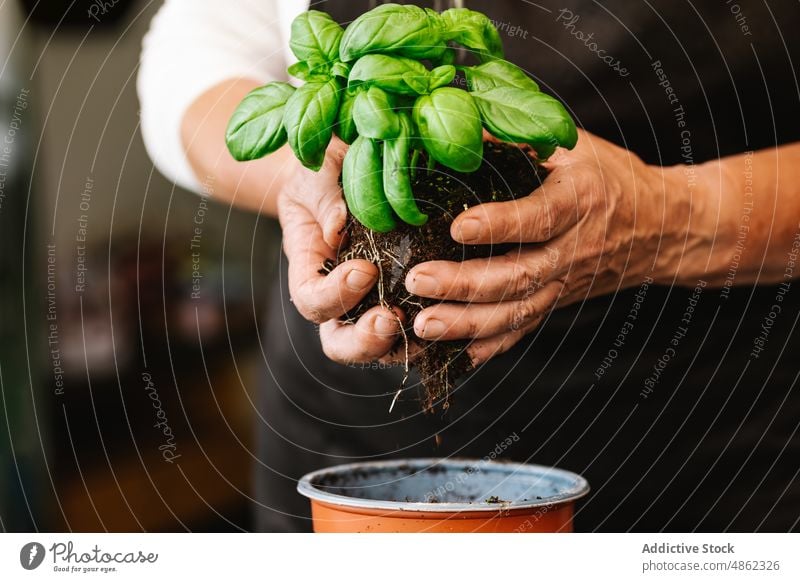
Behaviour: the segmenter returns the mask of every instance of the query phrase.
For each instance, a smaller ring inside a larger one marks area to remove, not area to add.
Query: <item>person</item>
[[[429,262],[413,267],[405,281],[410,292],[443,301],[407,322],[423,339],[469,339],[473,369],[458,386],[447,413],[423,414],[409,390],[390,414],[387,407],[403,375],[388,355],[398,336],[402,310],[370,309],[354,323],[339,319],[376,284],[377,270],[368,261],[347,261],[324,276],[318,271],[340,242],[347,213],[337,181],[344,145],[334,140],[320,172],[305,170],[286,147],[262,160],[237,164],[226,151],[223,133],[231,112],[248,91],[270,80],[287,79],[289,24],[306,4],[271,1],[166,0],[144,42],[138,83],[144,139],[156,165],[177,183],[194,191],[211,182],[215,199],[279,219],[285,255],[275,280],[262,347],[266,367],[258,407],[257,528],[268,531],[308,531],[308,503],[293,490],[300,475],[326,465],[388,457],[449,456],[485,457],[510,435],[520,437],[502,453],[503,458],[562,467],[586,475],[594,490],[576,513],[576,528],[586,531],[796,531],[800,517],[800,395],[796,386],[800,296],[794,288],[800,232],[800,126],[795,121],[800,93],[794,64],[800,52],[790,27],[800,16],[797,5],[711,4],[603,2],[536,3],[502,0],[467,2],[467,7],[487,13],[501,33],[508,59],[522,67],[569,108],[582,130],[575,150],[559,150],[546,164],[550,172],[542,187],[517,201],[473,206],[455,218],[451,232],[455,244],[517,243],[509,255],[463,263]],[[345,25],[375,3],[329,0],[312,4]]]

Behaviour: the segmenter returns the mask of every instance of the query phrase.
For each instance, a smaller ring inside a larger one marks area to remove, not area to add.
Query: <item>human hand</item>
[[[444,301],[417,314],[414,323],[415,334],[430,340],[473,339],[467,351],[476,365],[506,351],[539,325],[553,308],[639,284],[646,277],[673,284],[678,276],[694,269],[683,269],[681,263],[698,266],[714,231],[705,217],[697,217],[703,206],[693,199],[682,169],[647,166],[633,153],[583,131],[573,151],[559,149],[543,166],[550,171],[542,186],[529,195],[514,201],[482,204],[462,212],[451,225],[451,236],[458,242],[469,244],[519,243],[519,247],[504,255],[462,262],[432,261],[415,266],[407,275],[406,286],[410,293]]]
[[[297,164],[278,196],[278,213],[283,232],[284,251],[289,263],[289,289],[292,300],[303,317],[320,325],[320,336],[324,353],[333,360],[347,364],[372,361],[385,356],[395,343],[403,318],[401,311],[393,312],[378,305],[367,311],[354,323],[340,321],[340,317],[359,303],[378,280],[377,266],[365,260],[350,260],[339,265],[326,274],[319,273],[323,263],[336,260],[336,250],[341,245],[347,215],[346,207],[338,181],[347,145],[335,138],[328,148],[323,166],[318,173],[306,169],[293,159],[287,163]]]

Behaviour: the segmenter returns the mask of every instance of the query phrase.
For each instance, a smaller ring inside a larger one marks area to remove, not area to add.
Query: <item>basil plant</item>
[[[518,67],[503,59],[502,43],[495,27],[484,14],[459,7],[439,13],[411,5],[384,4],[358,17],[345,30],[326,13],[313,10],[300,14],[292,23],[290,48],[299,61],[289,67],[288,74],[304,82],[298,89],[285,82],[271,82],[248,93],[233,114],[226,131],[227,148],[237,161],[253,160],[272,153],[287,143],[304,166],[319,171],[333,133],[350,145],[343,162],[342,183],[347,206],[355,218],[372,231],[387,232],[395,228],[398,220],[420,227],[428,218],[417,206],[412,192],[410,171],[423,151],[430,165],[436,162],[458,172],[470,173],[480,168],[483,151],[483,127],[502,141],[530,144],[541,162],[559,146],[572,149],[578,139],[575,124],[561,102],[540,91],[538,85]],[[461,46],[478,56],[475,66],[454,66],[456,48]],[[466,90],[452,85],[457,73],[462,74]]]

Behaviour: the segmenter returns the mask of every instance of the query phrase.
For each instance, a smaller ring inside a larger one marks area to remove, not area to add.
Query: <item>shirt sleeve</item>
[[[280,20],[287,16],[278,9],[279,0],[238,0],[227,2],[216,0],[167,0],[154,18],[143,41],[137,84],[140,107],[141,130],[147,151],[158,169],[176,184],[199,193],[201,187],[188,162],[180,137],[180,125],[185,110],[204,91],[226,79],[247,78],[263,82],[286,79],[285,32]]]

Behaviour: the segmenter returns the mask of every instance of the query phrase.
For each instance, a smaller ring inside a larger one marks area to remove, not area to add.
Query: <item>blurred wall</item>
[[[40,436],[47,438],[46,427],[36,422],[34,403],[36,390],[40,387],[44,376],[41,364],[44,360],[40,353],[28,354],[26,340],[38,344],[40,329],[30,329],[25,335],[23,310],[26,294],[35,293],[36,285],[29,279],[23,282],[23,274],[31,261],[22,254],[22,247],[34,238],[26,222],[33,150],[33,138],[37,129],[36,113],[31,100],[32,83],[27,79],[31,54],[27,36],[18,34],[22,19],[15,3],[0,3],[0,423],[4,427],[0,432],[0,530],[25,530],[37,527],[32,509],[42,504],[41,488],[45,475]],[[37,363],[31,367],[26,364],[32,360]]]
[[[48,5],[49,21],[26,21],[14,12],[24,3],[0,2],[0,63],[8,52],[14,66],[2,69],[0,128],[7,126],[21,97],[26,103],[15,145],[25,152],[12,156],[14,181],[8,180],[1,210],[0,256],[3,268],[0,379],[4,380],[0,424],[7,424],[12,441],[0,441],[0,529],[97,529],[111,525],[117,529],[217,528],[241,522],[219,516],[243,511],[247,483],[250,394],[257,381],[250,371],[258,359],[257,333],[271,271],[280,250],[274,221],[220,204],[202,197],[176,188],[153,168],[140,137],[135,81],[142,38],[161,1],[133,0],[127,10],[122,1],[94,20],[78,2],[69,19],[59,19],[60,5]],[[144,375],[159,386],[159,405],[170,415],[190,482],[161,458],[160,435],[152,429],[152,397],[141,386]],[[191,296],[192,268],[202,270],[202,299]],[[201,224],[200,266],[192,262],[192,238]],[[214,449],[227,465],[216,464],[206,451]],[[205,489],[205,499],[195,499],[191,491]],[[207,505],[207,499],[217,499],[218,508]]]

